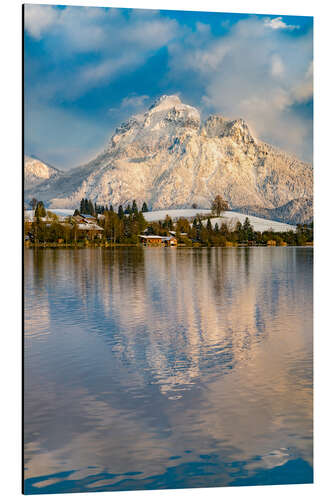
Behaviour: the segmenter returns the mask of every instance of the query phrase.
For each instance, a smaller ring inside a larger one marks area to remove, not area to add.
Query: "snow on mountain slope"
[[[201,124],[199,111],[195,108],[182,103],[178,96],[162,96],[144,113],[134,116],[117,128],[104,151],[92,161],[53,179],[49,179],[26,191],[26,198],[36,197],[45,201],[55,208],[79,207],[80,198],[89,198],[100,204],[125,205],[135,199],[139,207],[145,200],[153,210],[190,207],[194,203],[201,207],[209,208],[213,198],[219,194],[228,201],[231,208],[242,207],[242,211],[248,207],[273,210],[283,206],[295,199],[300,200],[298,215],[302,220],[302,200],[312,199],[313,172],[312,165],[300,161],[293,156],[258,140],[254,137],[245,121],[241,119],[229,120],[221,116],[211,116]],[[285,221],[289,220],[287,211]]]
[[[53,181],[60,176],[61,176],[61,172],[57,169],[46,164],[38,159],[26,156],[24,158],[24,182],[25,190],[32,190],[36,188],[39,184],[44,183],[52,179]]]
[[[237,221],[241,222],[243,224],[247,216],[255,231],[260,231],[260,232],[268,230],[279,231],[283,232],[286,231],[296,231],[296,226],[250,215],[248,215],[232,211],[225,211],[222,217],[212,217],[211,222],[213,226],[217,223],[220,228],[222,223],[226,223],[234,227]],[[206,216],[211,214],[211,211],[207,209],[171,209],[169,210],[145,212],[144,215],[145,219],[149,222],[164,220],[167,215],[175,220],[181,217],[188,218],[194,217],[198,214]],[[203,224],[207,223],[204,219]]]
[[[262,232],[271,230],[275,232],[279,232],[296,231],[296,226],[293,225],[262,218],[235,212],[224,212],[223,217],[215,218],[211,218],[211,221],[213,228],[217,222],[219,228],[222,223],[228,223],[235,227],[237,220],[243,224],[247,216],[250,222],[253,227],[254,231],[258,231]]]

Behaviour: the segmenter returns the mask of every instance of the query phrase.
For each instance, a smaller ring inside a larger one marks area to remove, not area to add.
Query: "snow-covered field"
[[[146,221],[151,222],[155,221],[164,220],[168,214],[172,219],[182,217],[187,218],[191,217],[195,217],[197,214],[206,215],[210,214],[211,211],[208,209],[170,209],[166,210],[162,210],[146,212],[144,214]]]
[[[217,222],[219,226],[224,223],[235,225],[238,219],[242,224],[247,216],[255,231],[260,231],[271,230],[279,232],[290,231],[296,231],[296,226],[284,223],[243,214],[236,212],[226,211],[228,212],[224,212],[223,217],[215,218],[217,217],[211,218],[211,222],[214,227]],[[149,222],[164,220],[167,214],[173,219],[181,217],[189,218],[194,217],[198,214],[207,216],[212,212],[208,209],[170,209],[166,210],[152,211],[144,213],[145,219]],[[53,209],[49,210],[61,218],[73,215],[74,211],[73,209]],[[25,210],[25,217],[32,220],[34,215],[34,210]]]
[[[290,231],[296,231],[296,226],[284,223],[261,218],[236,212],[226,211],[228,212],[224,212],[223,217],[215,218],[211,218],[213,228],[216,222],[219,226],[224,223],[235,225],[237,221],[244,222],[246,217],[248,217],[255,231],[259,231],[262,232],[266,230],[271,230],[279,232]],[[167,214],[173,219],[181,217],[189,218],[194,217],[198,214],[204,215],[208,215],[212,212],[208,209],[169,209],[171,210],[152,211],[143,214],[145,218],[148,222],[164,220]]]
[[[74,209],[50,209],[50,210],[46,208],[46,211],[49,211],[57,215],[59,218],[71,216],[74,214]],[[24,215],[25,218],[29,220],[33,220],[34,214],[34,210],[25,210]]]

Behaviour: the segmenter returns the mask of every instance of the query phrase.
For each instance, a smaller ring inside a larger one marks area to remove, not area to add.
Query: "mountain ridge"
[[[294,156],[257,139],[246,122],[240,118],[231,120],[219,115],[211,115],[205,121],[201,121],[200,114],[196,108],[183,103],[177,95],[169,96],[163,95],[147,111],[132,116],[115,129],[104,150],[92,160],[67,172],[60,171],[26,190],[26,196],[42,199],[54,208],[77,207],[81,198],[89,198],[100,204],[124,205],[135,198],[138,204],[146,201],[152,209],[183,208],[194,203],[202,207],[209,207],[212,199],[216,194],[221,194],[229,203],[232,208],[241,207],[245,210],[254,207],[263,212],[278,209],[297,199],[298,222],[302,222],[302,199],[306,208],[306,218],[309,219],[309,204],[306,200],[312,200],[313,169],[311,164],[300,161]],[[289,216],[287,211],[281,212],[287,222]]]

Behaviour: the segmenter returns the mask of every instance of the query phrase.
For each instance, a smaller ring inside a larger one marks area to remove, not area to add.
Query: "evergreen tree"
[[[36,206],[35,213],[35,217],[39,219],[39,218],[44,217],[46,217],[46,211],[44,205],[45,204],[41,201],[38,201]]]
[[[80,214],[80,213],[78,209],[75,209],[73,216],[81,215]]]
[[[94,208],[94,206],[91,200],[89,200],[88,203],[88,210],[87,214],[92,215],[96,214],[95,213]]]
[[[134,214],[134,218],[137,224],[138,232],[137,234],[141,234],[147,226],[147,223],[144,217],[142,212],[138,212],[137,214]]]
[[[132,212],[134,213],[138,213],[138,209],[137,207],[136,200],[133,200],[132,207]]]
[[[124,213],[122,205],[119,205],[118,210],[118,217],[121,219],[123,219],[124,215]]]
[[[38,201],[36,198],[32,198],[32,199],[29,203],[30,207],[31,206],[33,210],[35,210],[37,205]]]
[[[248,241],[252,241],[254,237],[254,233],[253,228],[250,223],[250,221],[248,217],[246,217],[242,227],[242,231],[244,240]]]
[[[208,217],[207,222],[206,228],[208,232],[211,232],[212,230],[212,226],[210,218],[209,219]]]
[[[128,215],[130,215],[132,212],[131,206],[128,204],[126,208],[124,213]]]
[[[144,203],[143,201],[142,210],[140,211],[144,212],[148,212],[148,207],[145,201]]]

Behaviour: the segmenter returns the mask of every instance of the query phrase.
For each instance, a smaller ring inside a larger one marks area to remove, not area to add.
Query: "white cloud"
[[[109,9],[86,7],[67,7],[61,10],[50,6],[31,5],[26,7],[26,15],[25,28],[29,35],[38,39],[44,38],[54,69],[43,75],[43,81],[38,84],[34,91],[39,93],[42,98],[49,99],[57,95],[67,99],[74,99],[91,89],[109,83],[122,74],[134,70],[141,65],[160,48],[166,45],[179,34],[179,27],[176,21],[166,18],[162,18],[157,11],[141,11],[135,10],[124,12],[118,9]],[[80,54],[94,54],[95,58],[93,62],[83,60],[82,64],[76,66],[74,57]],[[62,63],[67,60],[73,60],[74,64],[67,71],[58,72],[57,63]]]
[[[233,118],[242,117],[248,122],[259,138],[295,153],[302,158],[312,159],[312,120],[310,116],[300,115],[296,105],[306,102],[312,98],[312,76],[311,71],[312,49],[312,32],[296,37],[287,37],[279,30],[268,30],[262,20],[254,17],[240,21],[232,27],[226,36],[216,39],[209,34],[203,35],[203,31],[192,36],[183,43],[174,44],[171,49],[170,78],[182,83],[186,80],[199,81],[203,89],[202,108],[203,114],[218,113]]]
[[[274,54],[272,58],[271,75],[277,77],[281,77],[284,73],[285,70],[284,65],[281,59],[278,55]]]
[[[151,101],[151,97],[147,95],[141,95],[131,94],[131,95],[124,97],[121,101],[119,106],[115,107],[109,108],[108,112],[112,117],[113,121],[118,125],[129,118],[130,116],[134,116],[143,112],[146,111],[148,103]]]
[[[149,95],[141,95],[139,96],[135,95],[133,96],[128,96],[123,99],[120,106],[122,108],[140,108],[144,107],[149,99]]]
[[[313,62],[311,61],[309,65],[308,69],[303,80],[295,85],[292,91],[292,94],[295,102],[300,103],[308,101],[313,95]]]
[[[160,15],[158,11],[135,10],[126,12],[116,9],[67,7],[62,10],[49,6],[27,5],[25,13],[25,27],[30,36],[43,40],[52,64],[43,73],[43,78],[37,79],[30,91],[36,101],[51,102],[56,98],[63,100],[74,99],[99,86],[110,84],[118,78],[141,67],[159,48],[167,46],[169,56],[167,85],[172,81],[173,92],[181,91],[184,97],[201,95],[202,114],[220,113],[230,117],[244,117],[261,138],[304,157],[311,157],[312,119],[301,115],[294,109],[312,98],[312,32],[292,34],[299,26],[289,25],[281,17],[260,19],[253,16],[241,20],[229,28],[227,33],[222,37],[213,36],[209,24],[197,23],[194,29],[179,26],[176,21]],[[113,115],[121,119],[142,109],[146,103],[145,96],[130,95],[123,99],[118,114],[113,110]],[[83,58],[78,66],[75,57],[91,53],[94,58]],[[58,63],[71,62],[59,71]],[[191,104],[198,105],[198,100],[193,100]]]
[[[264,22],[266,26],[271,28],[272,29],[276,30],[280,29],[291,30],[299,29],[301,27],[297,25],[289,25],[284,22],[282,17],[275,17],[277,18],[270,19],[266,19]]]
[[[59,12],[52,6],[35,5],[25,5],[24,10],[24,26],[27,31],[33,38],[40,39],[47,29],[56,24],[58,20],[59,16]]]

